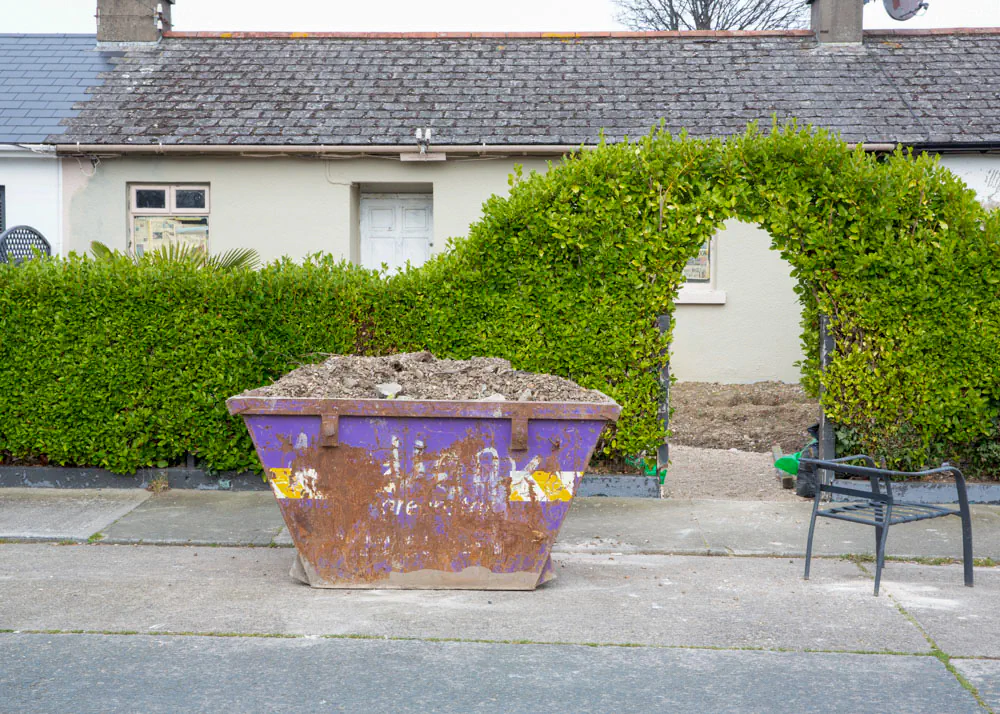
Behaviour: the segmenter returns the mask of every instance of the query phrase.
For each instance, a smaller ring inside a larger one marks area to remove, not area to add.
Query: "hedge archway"
[[[752,126],[745,135],[725,140],[694,140],[655,131],[639,141],[608,145],[570,157],[544,175],[512,176],[510,196],[490,198],[471,234],[428,265],[388,281],[389,299],[376,321],[382,342],[404,349],[423,347],[455,358],[483,354],[506,356],[519,368],[560,373],[613,395],[624,406],[621,426],[605,445],[606,453],[650,453],[664,436],[655,414],[659,390],[656,376],[670,340],[656,329],[656,315],[671,312],[685,262],[730,217],[758,224],[772,236],[772,246],[792,265],[803,310],[804,385],[817,392],[816,320],[820,311],[830,315],[839,349],[823,378],[826,414],[852,431],[863,449],[907,462],[921,462],[941,449],[957,453],[994,435],[1000,391],[1000,251],[998,215],[984,210],[971,190],[932,158],[898,152],[885,158],[850,149],[834,135],[790,125],[764,135]]]

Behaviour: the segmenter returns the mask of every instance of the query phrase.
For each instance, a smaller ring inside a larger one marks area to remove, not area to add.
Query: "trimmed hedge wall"
[[[186,453],[196,453],[210,469],[257,469],[257,461],[241,420],[228,417],[224,399],[251,386],[265,383],[319,351],[347,353],[358,349],[358,329],[381,285],[376,275],[324,257],[298,265],[285,260],[255,272],[216,273],[186,264],[95,260],[74,256],[62,261],[35,260],[0,271],[0,448],[17,456],[43,455],[54,463],[99,466],[127,474],[143,466],[165,466],[181,462]]]
[[[656,415],[659,370],[670,338],[657,332],[656,316],[671,312],[683,265],[728,217],[759,223],[793,267],[803,305],[804,384],[816,391],[816,314],[829,313],[840,349],[825,377],[824,407],[867,451],[890,454],[898,463],[918,463],[936,453],[965,453],[994,437],[1000,393],[1000,256],[998,215],[985,212],[964,184],[929,158],[898,154],[883,159],[848,149],[836,137],[791,126],[763,135],[754,130],[726,142],[689,140],[655,132],[637,142],[609,145],[571,157],[543,175],[512,175],[510,196],[491,198],[469,236],[421,268],[389,278],[320,256],[299,265],[283,260],[256,272],[221,273],[158,261],[100,261],[79,257],[0,268],[0,451],[122,471],[177,462],[189,451],[216,471],[257,467],[243,424],[225,414],[224,399],[328,353],[375,354],[427,348],[442,357],[503,356],[522,369],[560,374],[612,395],[623,407],[622,421],[601,446],[604,454],[651,453],[664,436]]]

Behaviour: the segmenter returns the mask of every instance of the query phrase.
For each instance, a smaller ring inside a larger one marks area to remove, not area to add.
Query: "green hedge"
[[[758,223],[772,234],[774,247],[792,264],[803,304],[804,384],[817,390],[815,322],[819,310],[831,316],[840,349],[824,378],[826,412],[854,434],[865,450],[916,463],[937,452],[958,453],[995,435],[1000,379],[998,215],[985,212],[965,185],[929,158],[897,154],[883,159],[848,149],[838,138],[792,126],[763,135],[754,129],[727,142],[690,140],[655,132],[636,142],[608,145],[570,158],[543,175],[512,176],[510,196],[491,198],[469,236],[421,268],[387,279],[327,258],[273,264],[258,272],[215,273],[161,263],[101,262],[78,257],[0,269],[0,451],[122,470],[177,461],[188,451],[214,469],[241,469],[256,465],[244,427],[225,413],[223,399],[327,353],[375,354],[425,348],[445,357],[503,356],[519,368],[560,374],[612,395],[623,407],[622,421],[601,446],[605,454],[651,453],[664,436],[656,415],[659,371],[669,339],[656,330],[656,316],[671,312],[683,264],[731,216]]]
[[[17,456],[43,455],[54,463],[99,466],[126,473],[143,466],[164,466],[181,462],[186,452],[198,455],[210,469],[255,469],[257,462],[242,423],[228,416],[223,400],[251,386],[265,383],[318,352],[351,352],[359,347],[358,329],[381,285],[374,274],[323,257],[298,266],[286,260],[255,272],[216,273],[183,264],[98,261],[74,256],[62,261],[32,261],[0,271],[0,448]]]

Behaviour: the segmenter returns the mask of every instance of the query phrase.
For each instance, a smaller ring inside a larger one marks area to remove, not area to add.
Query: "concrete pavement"
[[[809,503],[584,499],[575,503],[557,544],[556,580],[533,592],[310,590],[287,576],[292,555],[277,510],[268,494],[173,491],[123,504],[104,502],[101,493],[4,489],[0,496],[0,659],[0,711],[38,710],[248,711],[329,708],[350,711],[662,710],[683,711],[859,711],[875,700],[892,712],[984,711],[1000,704],[1000,618],[996,613],[1000,568],[977,567],[975,589],[962,587],[961,566],[892,561],[886,566],[882,597],[874,598],[869,564],[833,555],[871,553],[872,528],[820,521],[812,580],[801,578]],[[903,525],[890,531],[889,552],[914,557],[959,556],[958,518]],[[975,507],[976,555],[1000,560],[1000,507]]]
[[[270,493],[174,490],[152,496],[144,490],[0,489],[0,540],[54,540],[183,545],[293,545]],[[809,501],[785,502],[604,498],[577,499],[560,533],[556,552],[685,555],[760,555],[803,556],[811,507]],[[952,517],[892,527],[887,551],[891,556],[909,558],[959,557],[961,553],[960,520]],[[875,548],[873,528],[825,519],[818,521],[814,552],[820,555],[872,554]],[[972,506],[975,556],[1000,561],[1000,506]]]
[[[522,712],[842,712],[849,714],[871,710],[876,687],[881,710],[896,712],[936,711],[963,714],[983,711],[950,673],[935,658],[861,655],[583,647],[447,642],[308,639],[250,639],[148,636],[114,637],[94,635],[11,635],[0,638],[0,686],[10,711],[72,711],[77,713],[116,711],[168,712],[185,711],[236,712],[256,711],[465,712],[499,711]],[[94,662],[117,663],[99,674],[104,697],[94,701]],[[865,673],[866,687],[842,687],[841,678],[846,673]]]

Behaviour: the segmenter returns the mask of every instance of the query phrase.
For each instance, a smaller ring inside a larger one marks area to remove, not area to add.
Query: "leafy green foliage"
[[[0,451],[128,471],[195,453],[213,470],[257,466],[245,429],[225,413],[225,397],[264,383],[323,353],[377,354],[426,348],[443,357],[502,356],[521,369],[555,373],[610,394],[623,406],[622,420],[601,445],[605,454],[650,453],[665,436],[656,414],[669,338],[657,330],[657,316],[671,313],[684,264],[728,217],[760,223],[793,269],[803,307],[804,383],[815,393],[823,380],[823,407],[867,451],[914,464],[939,453],[993,453],[1000,396],[1000,215],[986,212],[962,183],[928,157],[898,153],[883,159],[848,148],[836,137],[790,126],[760,134],[755,128],[726,142],[691,140],[655,131],[638,141],[604,146],[568,158],[545,174],[512,175],[510,195],[490,198],[470,234],[424,266],[389,278],[320,256],[297,265],[285,259],[258,270],[205,271],[186,261],[101,259],[35,260],[17,269],[0,267]],[[839,350],[822,378],[816,366],[816,323],[819,312],[830,315]]]
[[[124,260],[139,264],[143,262],[181,262],[210,270],[227,271],[249,269],[256,269],[260,263],[259,255],[256,250],[248,248],[232,249],[223,253],[210,255],[200,248],[190,244],[172,243],[139,256],[123,254],[110,248],[100,241],[92,241],[91,246],[91,253],[98,260]]]
[[[186,453],[196,454],[207,467],[218,470],[257,468],[257,461],[242,423],[228,416],[223,400],[251,386],[263,384],[306,361],[316,352],[354,352],[358,329],[382,285],[376,274],[325,257],[312,259],[300,266],[283,260],[259,270],[211,271],[189,262],[102,260],[73,256],[65,260],[31,260],[16,269],[0,267],[0,449],[19,456],[46,455],[53,463],[99,466],[126,473],[141,467],[180,463]]]

